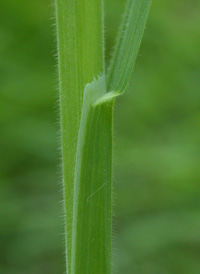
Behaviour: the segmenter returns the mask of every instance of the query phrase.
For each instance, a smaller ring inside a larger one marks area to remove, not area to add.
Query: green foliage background
[[[200,54],[200,16],[200,3],[196,0],[179,0],[175,1],[161,0],[153,3],[144,38],[128,90],[122,98],[118,98],[115,113],[114,183],[115,187],[114,220],[114,267],[118,273],[137,274],[196,274],[200,273]],[[49,1],[3,0],[0,4],[0,123],[1,130],[0,142],[0,273],[11,274],[45,274],[64,273],[64,239],[62,202],[62,190],[59,153],[57,90],[56,62],[54,56],[56,45],[52,25],[53,10]],[[106,0],[106,18],[107,60],[110,55],[124,2],[123,0]]]

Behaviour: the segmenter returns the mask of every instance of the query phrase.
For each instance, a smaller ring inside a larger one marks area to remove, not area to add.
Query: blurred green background
[[[136,274],[200,274],[200,31],[200,2],[196,0],[160,0],[153,3],[140,52],[129,87],[125,95],[117,100],[115,116],[114,183],[115,189],[114,214],[114,245],[113,266],[117,273]],[[0,0],[0,7],[0,194],[0,274],[47,274],[64,273],[64,238],[59,143],[58,107],[57,101],[58,97],[55,53],[56,47],[53,23],[54,9],[49,0]],[[124,3],[124,0],[105,0],[107,60],[109,58]]]

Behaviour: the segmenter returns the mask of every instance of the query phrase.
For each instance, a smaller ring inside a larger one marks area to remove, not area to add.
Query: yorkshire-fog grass
[[[57,0],[56,4],[58,43],[60,96],[61,129],[65,208],[67,269],[67,274],[111,274],[112,208],[112,139],[113,117],[113,106],[116,97],[124,92],[131,74],[141,41],[149,9],[151,0],[128,0],[113,54],[109,66],[105,69],[104,58],[104,39],[103,0]]]

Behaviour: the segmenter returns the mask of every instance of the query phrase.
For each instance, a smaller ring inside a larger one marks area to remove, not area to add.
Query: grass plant
[[[115,98],[125,90],[134,65],[141,41],[150,6],[152,0],[128,0],[113,54],[107,69],[104,63],[104,22],[103,17],[104,9],[102,0],[56,0],[58,43],[59,69],[60,99],[63,171],[66,224],[66,240],[67,274],[111,274],[112,224],[112,147],[113,107]]]

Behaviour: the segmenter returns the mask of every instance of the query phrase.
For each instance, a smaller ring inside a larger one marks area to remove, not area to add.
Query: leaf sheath
[[[103,76],[86,86],[84,97],[83,109],[78,141],[78,145],[76,161],[75,189],[74,202],[74,211],[73,234],[72,251],[73,255],[72,266],[72,273],[76,274],[80,273],[85,274],[91,274],[95,273],[102,274],[111,274],[111,244],[112,216],[111,211],[112,201],[111,197],[112,181],[112,127],[113,105],[113,98],[103,103],[95,104],[97,99],[106,93],[105,80]]]

